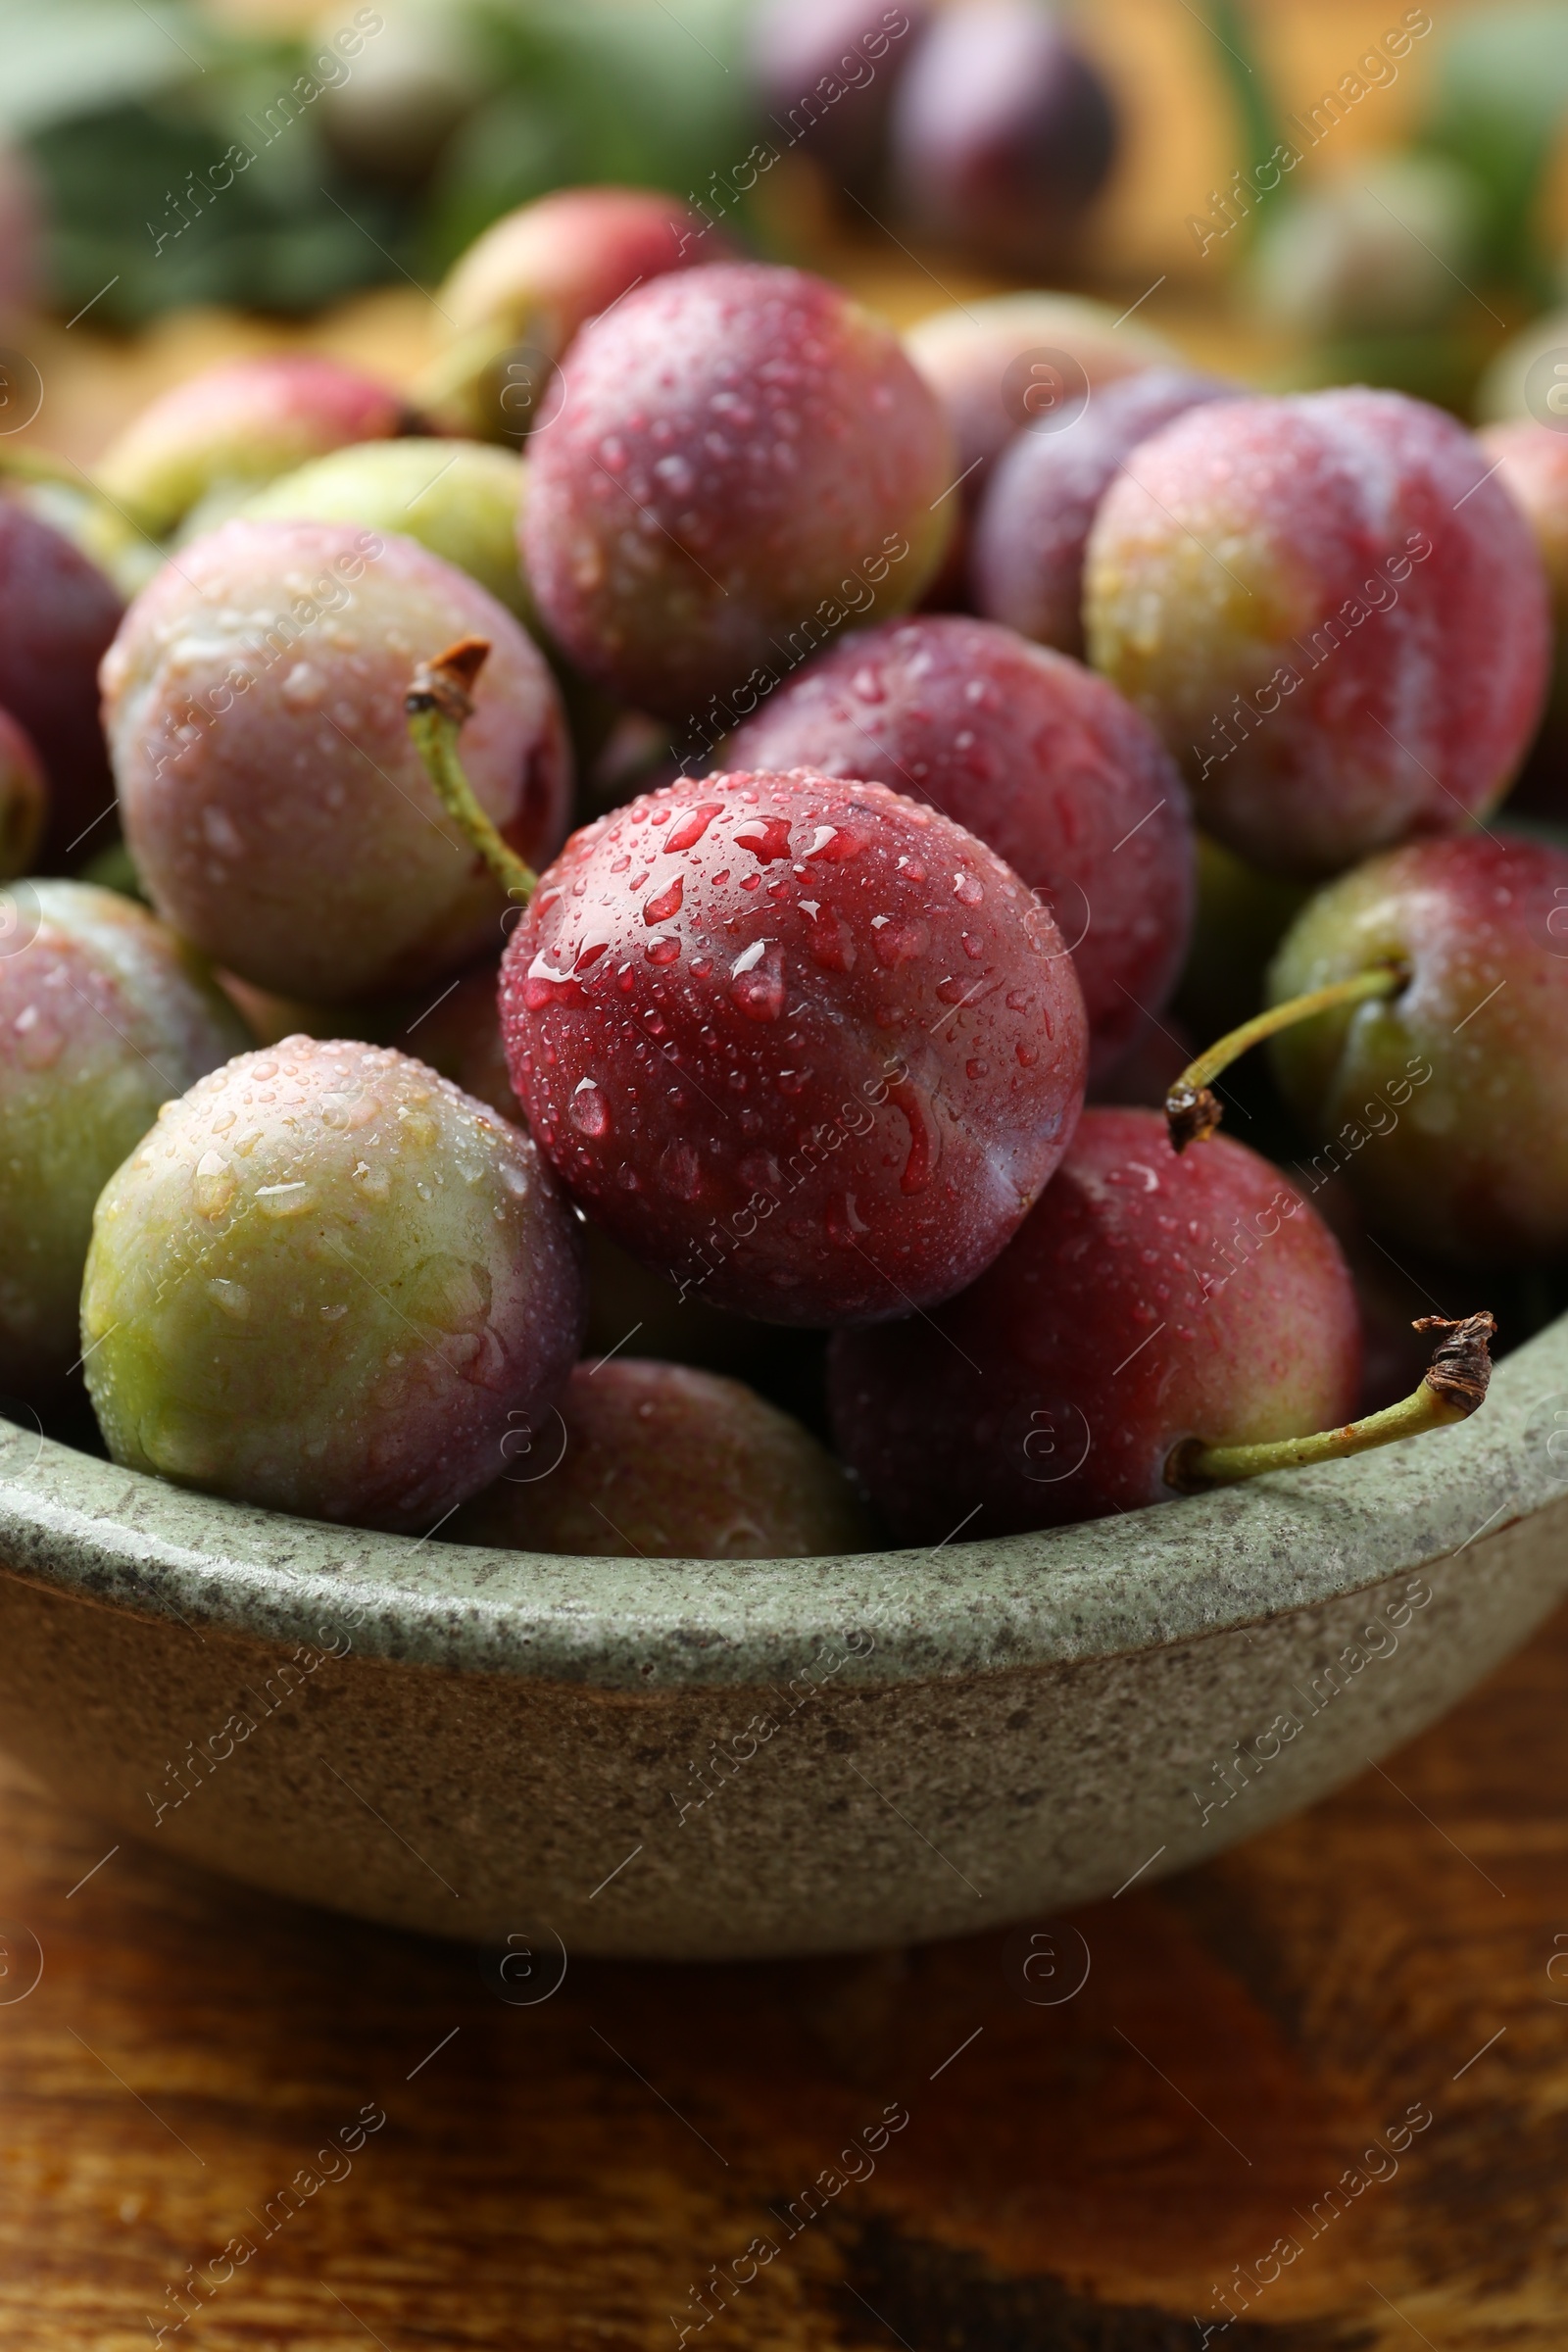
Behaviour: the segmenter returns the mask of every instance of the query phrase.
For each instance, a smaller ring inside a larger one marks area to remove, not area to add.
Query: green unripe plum
[[[153,1124],[160,1106],[249,1043],[241,1021],[186,947],[154,916],[117,893],[83,884],[55,880],[19,883],[0,893],[0,1391],[41,1396],[59,1384],[79,1354],[78,1303],[95,1201],[102,1187]]]
[[[494,1485],[461,1513],[449,1533],[460,1543],[598,1557],[759,1559],[854,1551],[868,1542],[869,1526],[842,1466],[799,1423],[738,1381],[684,1365],[648,1359],[620,1358],[576,1366],[558,1412],[508,1441],[509,1466]]]
[[[421,1533],[496,1477],[508,1429],[541,1422],[561,1394],[581,1342],[583,1294],[576,1222],[529,1138],[420,1063],[394,1051],[298,1036],[232,1061],[166,1108],[153,1132],[107,1185],[99,1203],[81,1300],[89,1392],[114,1459],[228,1497],[321,1519]]]
[[[1548,1262],[1568,1251],[1568,854],[1545,842],[1477,831],[1455,839],[1421,840],[1363,863],[1313,896],[1286,937],[1268,974],[1267,997],[1275,1004],[1380,968],[1399,976],[1389,997],[1321,1012],[1272,1039],[1271,1059],[1286,1100],[1320,1147],[1315,1165],[1343,1173],[1370,1224],[1459,1264],[1500,1266]]]
[[[511,450],[479,442],[412,438],[359,443],[322,457],[274,482],[247,502],[242,513],[251,517],[357,522],[378,532],[400,532],[469,575],[535,632],[537,613],[519,567],[516,533],[525,476],[523,461]]]

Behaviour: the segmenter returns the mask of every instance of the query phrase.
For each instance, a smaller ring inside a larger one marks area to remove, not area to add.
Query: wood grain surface
[[[0,1780],[0,2340],[9,2352],[126,2352],[153,2342],[216,2352],[641,2347],[868,2352],[1174,2352],[1234,2312],[1210,2341],[1230,2352],[1355,2347],[1558,2350],[1568,2318],[1568,1611],[1446,1723],[1326,1804],[1200,1870],[1047,1926],[856,1960],[701,1968],[568,1961],[424,1942],[284,1905],[187,1870],[58,1806],[10,1766]]]

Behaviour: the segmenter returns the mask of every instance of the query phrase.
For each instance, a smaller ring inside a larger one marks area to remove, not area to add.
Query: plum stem
[[[1194,1438],[1174,1448],[1165,1465],[1165,1483],[1184,1493],[1196,1493],[1216,1485],[1239,1482],[1267,1472],[1346,1457],[1466,1419],[1484,1401],[1491,1374],[1490,1342],[1495,1330],[1494,1316],[1486,1309],[1459,1320],[1425,1315],[1411,1327],[1440,1334],[1428,1370],[1412,1395],[1393,1406],[1332,1431],[1263,1443],[1210,1446]]]
[[[1164,1106],[1170,1143],[1179,1155],[1188,1144],[1208,1139],[1222,1123],[1223,1108],[1209,1083],[1255,1044],[1321,1012],[1397,995],[1409,981],[1408,968],[1401,964],[1377,965],[1269,1008],[1228,1033],[1188,1065],[1167,1093]]]
[[[491,649],[487,640],[471,635],[456,642],[435,659],[416,667],[404,702],[409,730],[441,804],[513,899],[525,906],[538,885],[535,871],[508,845],[480,804],[458,755],[458,739],[473,709],[472,688]]]

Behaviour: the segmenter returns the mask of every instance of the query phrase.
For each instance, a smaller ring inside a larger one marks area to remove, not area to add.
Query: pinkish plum
[[[96,691],[96,670],[124,612],[122,600],[104,573],[62,533],[17,498],[0,495],[0,704],[25,731],[42,761],[50,795],[49,823],[41,855],[47,869],[103,845],[103,833],[87,838],[113,808],[113,793]]]
[[[1178,1158],[1155,1111],[1089,1108],[1060,1169],[1018,1234],[977,1283],[932,1314],[835,1336],[830,1352],[830,1393],[837,1446],[894,1530],[907,1543],[986,1539],[1172,1500],[1171,1458],[1189,1440],[1221,1446],[1290,1437],[1346,1422],[1357,1401],[1360,1348],[1355,1293],[1339,1247],[1300,1192],[1256,1152],[1224,1137]]]
[[[939,812],[873,785],[794,772],[690,778],[612,812],[572,838],[514,931],[503,961],[502,1021],[512,1078],[536,1138],[571,1190],[625,1247],[710,1301],[768,1321],[809,1326],[879,1318],[949,1296],[978,1275],[1022,1220],[1067,1147],[1082,1098],[1087,1040],[1082,996],[1057,927],[999,857]]]
[[[1550,660],[1546,581],[1527,526],[1474,438],[1443,412],[1396,393],[1348,389],[1287,399],[1212,403],[1192,411],[1143,444],[1102,501],[1088,543],[1085,612],[1091,661],[1149,714],[1187,771],[1200,823],[1259,868],[1306,877],[1329,873],[1416,833],[1454,833],[1493,807],[1511,779],[1539,720]]]
[[[6,710],[0,710],[0,882],[28,870],[43,831],[48,808],[48,793],[42,767],[30,739]]]
[[[527,858],[547,858],[564,832],[570,765],[559,699],[544,661],[516,621],[470,578],[402,535],[380,538],[347,523],[236,519],[181,553],[134,602],[103,667],[105,706],[127,839],[153,902],[181,932],[245,980],[281,994],[326,1004],[385,993],[460,969],[495,942],[504,897],[443,815],[405,733],[401,704],[412,662],[477,628],[495,648],[466,745],[478,795],[509,842]]]
[[[200,508],[195,528],[221,519],[264,484],[344,444],[397,435],[410,430],[410,411],[397,393],[364,372],[316,354],[281,353],[223,363],[172,385],[137,416],[100,460],[96,475],[106,492],[156,537],[166,537]]]
[[[741,264],[681,273],[641,288],[581,333],[567,357],[565,405],[556,425],[535,441],[523,526],[524,566],[548,628],[581,669],[639,708],[722,731],[736,714],[721,698],[760,690],[857,614],[905,610],[919,595],[941,555],[950,510],[940,498],[954,478],[951,444],[938,405],[890,331],[827,281],[799,270]]]
[[[58,1385],[79,1354],[78,1304],[94,1203],[103,1185],[152,1126],[160,1105],[247,1045],[244,1026],[181,942],[151,915],[119,894],[69,881],[24,881],[0,891],[0,1392],[44,1395]]]
[[[992,466],[1019,429],[1048,427],[1062,416],[1081,412],[1087,395],[1152,367],[1177,367],[1180,356],[1168,341],[1137,322],[1119,322],[1109,306],[1088,298],[1048,291],[1022,291],[935,312],[907,330],[905,339],[910,358],[937,394],[955,433],[957,468],[965,474],[965,496],[977,500]]]
[[[942,403],[956,440],[954,477],[958,514],[946,558],[926,601],[941,610],[966,602],[970,531],[992,471],[1004,449],[1025,428],[1049,434],[1071,426],[1102,388],[1148,368],[1179,363],[1174,347],[1137,322],[1119,322],[1109,307],[1088,298],[1053,292],[1029,291],[992,297],[934,313],[906,332],[906,349]]]
[[[992,623],[956,615],[925,615],[847,636],[781,688],[726,747],[726,764],[760,770],[794,768],[880,782],[937,807],[995,850],[1051,909],[1073,956],[1091,1030],[1091,1077],[1098,1080],[1115,1065],[1166,1001],[1182,968],[1193,907],[1194,853],[1185,787],[1153,730],[1114,690],[1079,664]]]
[[[1084,556],[1089,532],[1102,498],[1139,443],[1191,408],[1237,393],[1235,385],[1178,368],[1155,368],[1106,385],[1070,426],[1057,432],[1017,432],[995,466],[975,516],[970,557],[970,583],[977,611],[1041,643],[1082,659],[1085,650],[1082,612]]]
[[[671,271],[730,259],[730,241],[679,199],[641,189],[601,186],[559,189],[493,221],[461,258],[440,290],[438,308],[452,338],[419,388],[421,400],[447,429],[494,439],[518,439],[558,412],[550,373],[581,327],[636,287]]]
[[[298,1037],[232,1061],[172,1104],[103,1191],[96,1212],[80,1309],[89,1392],[114,1459],[226,1497],[329,1520],[422,1534],[490,1482],[504,1463],[509,1433],[541,1423],[562,1395],[581,1340],[583,1299],[576,1223],[529,1138],[419,1063],[392,1051]]]
[[[619,1357],[575,1368],[559,1410],[542,1429],[508,1443],[511,1465],[494,1485],[465,1507],[447,1533],[460,1543],[578,1556],[613,1558],[762,1559],[851,1552],[865,1546],[870,1529],[843,1469],[806,1428],[738,1381],[676,1363]]]

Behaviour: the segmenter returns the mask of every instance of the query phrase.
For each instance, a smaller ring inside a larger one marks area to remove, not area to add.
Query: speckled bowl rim
[[[625,1691],[777,1685],[832,1656],[840,1685],[925,1681],[1138,1652],[1312,1606],[1449,1554],[1568,1494],[1568,1314],[1501,1362],[1484,1409],[1465,1424],[1359,1457],[1071,1528],[932,1549],[755,1562],[598,1560],[475,1548],[328,1526],[213,1499],[0,1423],[0,1561],[10,1573],[93,1603],[260,1639],[465,1673],[500,1674]]]

